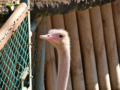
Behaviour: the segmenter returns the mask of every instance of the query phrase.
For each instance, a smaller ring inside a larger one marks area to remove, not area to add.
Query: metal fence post
[[[35,86],[35,90],[43,90],[44,88],[44,69],[45,55],[45,40],[40,39],[39,36],[41,34],[45,34],[46,32],[46,17],[43,17],[37,28],[37,40],[38,38],[37,43],[37,51],[36,66],[36,70],[35,77],[36,81]]]

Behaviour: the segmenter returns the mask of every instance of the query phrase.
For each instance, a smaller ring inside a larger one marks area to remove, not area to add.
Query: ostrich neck
[[[61,49],[57,49],[58,53],[58,76],[57,85],[57,89],[55,90],[66,90],[67,86],[68,79],[69,75],[70,65],[70,48],[68,47],[64,48],[63,50],[63,48]]]

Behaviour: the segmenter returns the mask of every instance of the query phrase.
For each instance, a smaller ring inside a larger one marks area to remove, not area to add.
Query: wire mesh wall
[[[29,67],[29,58],[28,60],[29,55],[28,46],[29,48],[28,41],[28,21],[27,16],[22,23],[18,28],[16,31],[17,32],[14,32],[12,36],[8,41],[5,46],[4,46],[0,52],[0,90],[20,90],[21,88],[21,76],[23,72],[25,69],[25,68]],[[28,87],[29,83],[29,76],[28,76],[25,81],[25,86]],[[35,62],[33,61],[33,73],[35,70]],[[33,60],[34,60],[35,60],[35,56],[33,56]],[[34,84],[35,80],[33,77],[33,82]],[[32,50],[36,50],[35,47],[33,47],[34,49]]]

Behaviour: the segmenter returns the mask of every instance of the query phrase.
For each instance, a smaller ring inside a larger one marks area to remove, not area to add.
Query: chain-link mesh
[[[29,57],[28,53],[29,55],[28,48],[29,48],[28,41],[28,21],[27,16],[22,23],[18,28],[15,33],[13,33],[12,37],[9,39],[5,46],[4,46],[0,52],[0,90],[20,90],[21,88],[21,76],[23,72],[29,65]],[[34,56],[36,55],[34,52],[33,57],[33,72],[35,72],[35,62],[34,62],[36,57]],[[27,79],[25,81],[25,86],[28,87],[29,85],[29,77],[27,77]],[[33,77],[33,83],[35,83],[35,79]],[[37,47],[34,47],[33,53],[36,49],[35,48]],[[34,76],[34,73],[33,74]]]

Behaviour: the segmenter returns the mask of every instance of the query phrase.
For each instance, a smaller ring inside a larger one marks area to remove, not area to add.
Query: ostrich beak
[[[51,35],[49,34],[45,34],[47,35],[42,35],[38,36],[42,39],[43,39],[47,40],[50,39]]]
[[[58,42],[61,42],[61,40],[59,40],[56,36],[49,34],[45,34],[47,35],[40,35],[40,38],[46,40]]]

